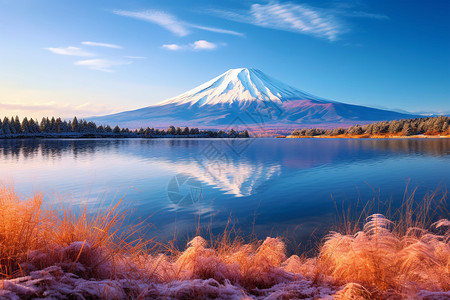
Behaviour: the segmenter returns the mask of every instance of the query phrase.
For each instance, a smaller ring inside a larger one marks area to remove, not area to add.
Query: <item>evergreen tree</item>
[[[403,122],[396,120],[392,121],[391,121],[388,128],[388,132],[392,134],[394,134],[400,132],[403,128]]]
[[[49,119],[48,120],[48,116],[47,118],[42,118],[42,120],[40,124],[40,131],[43,132],[47,133],[51,132],[51,123]]]
[[[12,116],[10,122],[9,120],[9,125],[11,134],[16,134],[17,132],[15,126],[14,116],[13,118]]]
[[[48,125],[48,131],[51,133],[56,133],[56,121],[54,117],[53,117],[49,120]]]
[[[360,135],[364,133],[364,132],[360,126],[358,125],[357,125],[350,127],[348,130],[348,134],[351,135]]]
[[[174,135],[176,131],[175,127],[171,125],[168,129],[167,131],[167,135],[168,134]]]
[[[121,132],[120,127],[117,125],[116,125],[113,130],[113,133],[118,134]]]
[[[30,133],[30,129],[29,122],[27,118],[28,117],[25,117],[22,122],[21,126],[22,132],[26,134]]]
[[[97,131],[97,127],[95,123],[91,121],[87,123],[87,131],[91,133],[95,133]]]
[[[414,131],[412,127],[409,123],[406,123],[403,128],[402,132],[401,132],[403,136],[410,136],[414,134]]]
[[[88,125],[86,120],[83,120],[79,121],[79,132],[88,132]]]
[[[3,131],[5,135],[10,135],[12,132],[11,131],[9,119],[6,116],[3,121]]]
[[[30,133],[38,133],[40,132],[38,123],[36,122],[31,118],[29,122],[29,129]]]
[[[445,122],[442,127],[441,132],[443,133],[447,133],[449,130],[449,123],[447,122]]]
[[[62,122],[61,118],[57,118],[55,121],[55,132],[57,133],[61,133],[62,131],[62,126],[63,122]]]
[[[39,127],[41,132],[45,132],[46,120],[46,119],[44,116],[41,120]]]
[[[345,130],[341,127],[339,128],[333,129],[331,133],[331,135],[341,135],[345,133]]]
[[[71,124],[71,128],[72,132],[78,132],[79,130],[79,125],[77,117],[75,116]]]
[[[18,116],[15,117],[14,125],[16,133],[20,134],[23,133],[21,125],[21,123]]]

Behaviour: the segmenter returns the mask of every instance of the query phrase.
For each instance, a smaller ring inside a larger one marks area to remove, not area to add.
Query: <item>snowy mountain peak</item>
[[[231,69],[207,82],[176,97],[160,102],[157,106],[172,104],[180,105],[186,104],[202,106],[206,105],[227,104],[245,104],[254,101],[271,101],[279,103],[285,102],[289,100],[313,100],[322,102],[326,100],[301,91],[264,74],[264,73],[256,69],[248,68]]]
[[[231,124],[235,124],[238,119],[249,126],[272,126],[280,128],[298,128],[300,124],[352,124],[362,122],[401,119],[409,118],[417,116],[355,105],[346,104],[317,97],[285,84],[271,77],[256,69],[248,68],[231,69],[207,82],[178,96],[154,105],[138,109],[105,116],[91,118],[92,121],[103,124],[116,124],[122,127],[136,128],[149,126],[159,128],[175,125],[216,129],[225,128]],[[269,101],[278,105],[265,106],[263,102]],[[268,108],[275,108],[279,108],[275,113]]]

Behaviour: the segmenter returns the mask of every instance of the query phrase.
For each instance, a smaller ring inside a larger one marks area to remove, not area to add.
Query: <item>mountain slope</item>
[[[180,95],[157,104],[159,106],[170,104],[188,104],[192,105],[196,104],[200,106],[223,104],[239,103],[244,104],[253,101],[271,101],[277,103],[285,102],[291,99],[303,99],[321,101],[327,102],[327,100],[314,96],[294,88],[266,75],[260,71],[255,69],[240,68],[238,69],[232,69],[201,85]]]
[[[171,125],[204,127],[222,127],[233,124],[237,120],[250,126],[286,126],[290,127],[303,124],[338,123],[349,123],[371,121],[389,120],[414,117],[413,115],[349,104],[328,100],[315,96],[297,89],[268,76],[256,69],[240,68],[230,70],[195,88],[180,95],[148,107],[90,119],[96,122],[133,128],[149,126],[154,127],[165,127]]]

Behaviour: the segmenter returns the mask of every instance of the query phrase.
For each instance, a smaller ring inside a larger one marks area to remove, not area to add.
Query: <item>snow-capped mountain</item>
[[[271,127],[296,127],[307,124],[336,123],[342,123],[349,124],[358,122],[388,120],[414,117],[413,115],[355,105],[347,104],[321,98],[310,94],[285,84],[255,69],[245,68],[232,69],[201,85],[180,95],[148,107],[90,119],[98,123],[116,125],[132,128],[145,127],[165,127],[170,125],[181,126],[193,126],[203,128],[223,128],[236,122],[243,123],[248,126]]]
[[[159,106],[171,104],[176,104],[180,105],[185,104],[202,106],[224,104],[232,104],[236,103],[246,105],[250,102],[257,101],[271,101],[278,104],[294,99],[301,99],[327,102],[326,100],[301,91],[266,75],[259,70],[246,68],[240,68],[236,69],[231,69],[226,72],[199,86],[180,95],[157,104]]]

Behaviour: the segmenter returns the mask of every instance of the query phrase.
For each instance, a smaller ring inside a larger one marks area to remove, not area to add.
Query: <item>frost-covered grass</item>
[[[140,225],[123,230],[122,223],[127,213],[117,210],[120,203],[92,216],[84,208],[75,214],[69,209],[60,214],[53,210],[42,210],[42,197],[38,195],[26,200],[19,199],[11,189],[0,188],[0,298],[12,299],[35,298],[114,299],[136,298],[141,299],[294,299],[305,298],[342,299],[403,298],[448,299],[450,294],[450,222],[446,218],[431,224],[426,220],[426,206],[417,211],[408,210],[394,223],[381,214],[372,214],[360,229],[357,222],[339,232],[332,232],[324,240],[316,257],[310,258],[294,255],[288,257],[283,239],[269,237],[262,241],[246,242],[238,238],[231,239],[227,233],[211,242],[199,236],[191,240],[184,251],[178,251],[169,245],[160,245],[134,237],[139,235]]]

